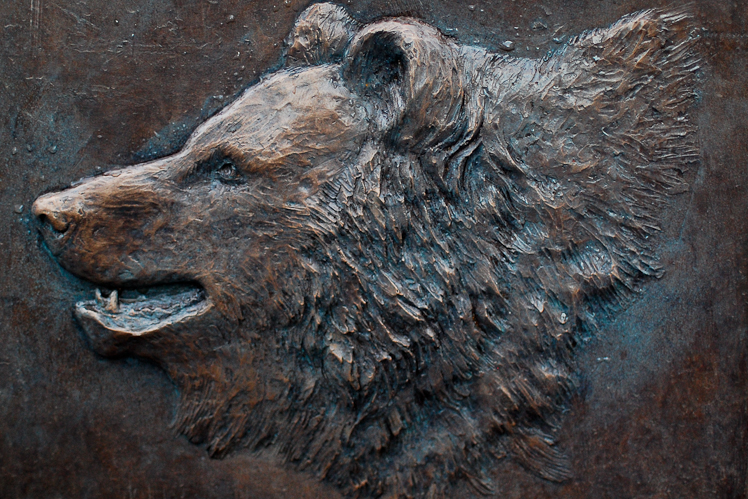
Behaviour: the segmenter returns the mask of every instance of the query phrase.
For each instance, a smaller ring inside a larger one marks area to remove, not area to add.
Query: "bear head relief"
[[[360,26],[341,7],[319,3],[304,12],[287,40],[287,66],[263,78],[196,130],[178,154],[86,178],[67,190],[41,196],[33,206],[47,247],[65,269],[96,286],[92,299],[77,303],[75,313],[93,349],[103,355],[135,355],[160,364],[181,391],[176,428],[217,457],[239,448],[276,457],[329,481],[352,497],[437,497],[452,480],[466,479],[480,492],[501,491],[487,471],[509,456],[543,478],[562,481],[572,473],[554,438],[575,385],[574,348],[620,308],[647,277],[660,275],[653,239],[668,196],[685,188],[684,172],[699,160],[691,112],[699,64],[687,13],[652,10],[631,14],[612,26],[578,35],[541,59],[517,58],[459,44],[421,21],[398,17]]]

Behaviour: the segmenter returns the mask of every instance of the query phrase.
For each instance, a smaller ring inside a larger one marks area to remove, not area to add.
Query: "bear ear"
[[[363,97],[372,106],[372,118],[380,129],[389,133],[394,142],[404,147],[420,150],[449,141],[462,122],[464,91],[462,72],[458,66],[456,54],[457,48],[434,28],[413,19],[390,19],[368,25],[357,34],[351,42],[343,64],[343,77],[351,89]]]
[[[285,65],[289,67],[321,64],[328,62],[335,62],[341,59],[349,43],[359,28],[359,23],[352,18],[343,7],[328,3],[321,3],[310,6],[300,14],[292,30],[284,42],[286,53]]]

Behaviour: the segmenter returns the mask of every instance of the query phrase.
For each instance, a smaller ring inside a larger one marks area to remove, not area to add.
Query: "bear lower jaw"
[[[161,331],[179,326],[205,314],[214,306],[202,287],[195,284],[185,284],[152,288],[143,294],[113,290],[106,298],[97,287],[95,293],[95,299],[78,302],[75,307],[75,315],[96,351],[103,355],[117,355],[128,342],[135,339],[152,335]]]

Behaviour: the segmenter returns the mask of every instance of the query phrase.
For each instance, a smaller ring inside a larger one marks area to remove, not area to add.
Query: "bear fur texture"
[[[198,128],[178,154],[89,178],[64,191],[41,196],[33,206],[49,249],[68,271],[106,289],[76,306],[76,315],[94,349],[104,355],[135,355],[159,363],[181,391],[176,428],[217,457],[239,448],[281,460],[331,482],[351,497],[439,497],[448,483],[465,479],[482,493],[500,492],[489,471],[509,457],[545,479],[562,481],[572,473],[554,438],[575,386],[574,349],[621,307],[646,278],[660,275],[653,239],[669,195],[685,190],[684,172],[700,159],[691,115],[699,64],[687,13],[650,10],[629,15],[610,27],[583,33],[539,60],[511,57],[456,43],[420,21],[395,17],[360,26],[341,7],[319,3],[305,12],[287,40],[288,65],[248,88],[236,101]]]

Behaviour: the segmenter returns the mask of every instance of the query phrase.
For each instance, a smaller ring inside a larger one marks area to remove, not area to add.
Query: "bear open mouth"
[[[194,283],[155,286],[144,290],[114,290],[102,292],[98,287],[95,291],[95,299],[78,302],[75,309],[76,316],[84,325],[91,320],[109,331],[139,336],[160,330],[167,326],[182,322],[203,314],[210,306],[210,301],[202,287]]]

